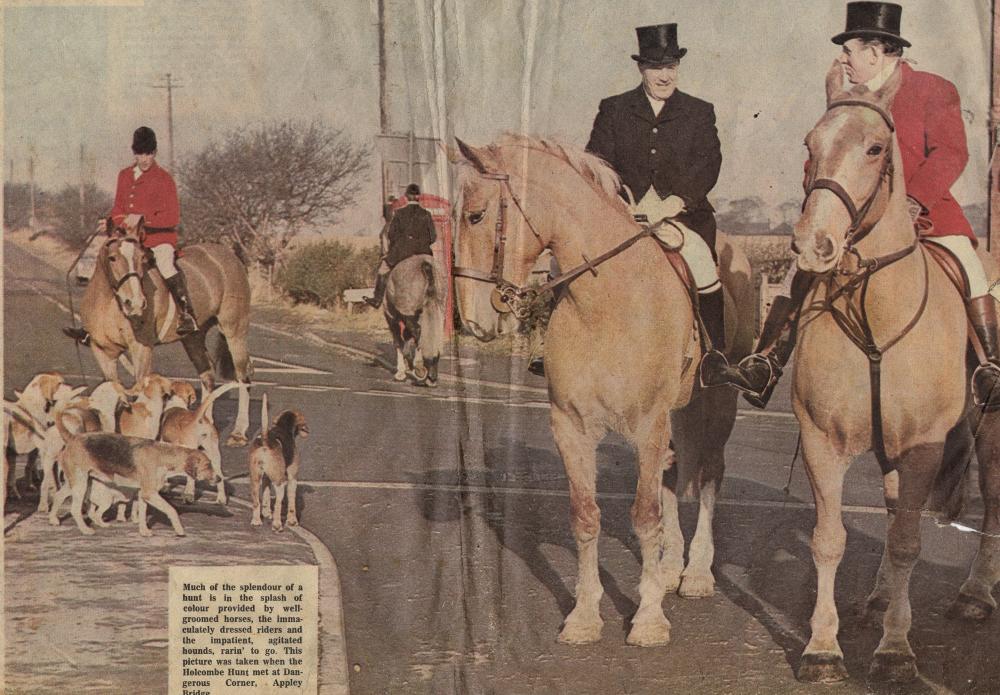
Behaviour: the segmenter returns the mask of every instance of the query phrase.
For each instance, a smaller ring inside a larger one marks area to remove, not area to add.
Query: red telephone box
[[[450,202],[446,199],[432,194],[420,194],[417,199],[420,205],[431,214],[435,226],[437,239],[433,245],[432,250],[435,258],[443,270],[447,284],[445,326],[445,335],[449,337],[453,334],[453,298],[451,278],[452,262],[452,227]],[[392,202],[391,207],[394,212],[407,204],[408,199],[404,196]]]

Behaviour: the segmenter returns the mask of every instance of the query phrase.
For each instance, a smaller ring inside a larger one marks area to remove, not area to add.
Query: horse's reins
[[[809,197],[817,188],[832,191],[845,206],[851,218],[851,224],[845,237],[844,251],[857,259],[858,271],[839,269],[836,274],[851,276],[844,284],[835,284],[836,273],[831,273],[826,276],[827,292],[816,310],[828,311],[839,328],[867,357],[869,364],[873,450],[884,475],[896,469],[885,451],[884,431],[881,407],[881,364],[884,354],[904,338],[918,323],[926,308],[929,292],[929,271],[926,253],[922,254],[924,269],[924,292],[913,318],[892,338],[879,346],[873,335],[867,313],[866,302],[870,280],[875,273],[910,255],[917,249],[919,241],[915,234],[912,244],[894,252],[873,258],[862,258],[855,245],[873,229],[877,221],[862,231],[862,225],[884,184],[888,179],[890,197],[892,193],[892,180],[894,173],[892,143],[890,139],[878,180],[871,193],[859,208],[842,185],[831,179],[817,179],[807,186],[803,203],[803,210]],[[874,111],[880,115],[892,133],[895,129],[891,116],[882,107],[867,101],[850,99],[831,102],[827,110],[845,106],[860,106]],[[845,311],[836,307],[833,302],[842,297],[847,301]],[[860,288],[861,292],[857,306],[852,302],[855,291]]]
[[[506,204],[505,189],[535,237],[542,241],[541,236],[526,213],[519,199],[511,187],[509,174],[501,172],[479,173],[484,178],[497,181],[500,187],[499,207],[495,227],[493,261],[489,274],[477,269],[458,266],[452,267],[452,275],[495,284],[495,298],[494,307],[500,310],[500,305],[508,307],[515,317],[522,320],[528,317],[532,298],[570,282],[587,271],[597,276],[596,267],[627,249],[644,237],[652,236],[652,227],[645,227],[639,232],[607,251],[592,259],[583,256],[584,262],[539,286],[520,286],[503,277],[506,242]]]

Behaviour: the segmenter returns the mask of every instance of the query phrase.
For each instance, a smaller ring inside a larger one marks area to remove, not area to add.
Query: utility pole
[[[80,170],[79,193],[80,215],[80,233],[83,234],[86,232],[85,195],[85,153],[84,144],[80,143]]]
[[[389,129],[386,78],[385,21],[385,0],[377,0],[378,27],[379,82],[380,131],[382,135],[389,135]]]
[[[172,103],[172,90],[184,86],[174,81],[171,73],[166,73],[164,77],[165,84],[152,85],[155,89],[166,89],[167,97],[168,135],[168,156],[169,168],[172,173],[175,169],[174,153],[173,142],[173,126]]]
[[[29,178],[29,192],[30,200],[29,227],[33,232],[36,225],[35,202],[34,166],[34,157],[35,155],[34,146],[32,145],[29,150],[28,170]]]

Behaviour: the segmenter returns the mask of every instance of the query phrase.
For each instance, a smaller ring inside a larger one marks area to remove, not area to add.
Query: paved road
[[[622,440],[612,436],[599,447],[599,481],[604,529],[600,546],[605,626],[600,644],[570,648],[554,642],[562,620],[571,607],[576,565],[564,475],[547,424],[547,407],[537,379],[518,389],[492,387],[499,373],[522,383],[520,365],[464,349],[461,361],[445,359],[443,369],[464,376],[433,391],[392,383],[390,373],[362,354],[322,345],[301,327],[255,324],[250,335],[258,382],[253,391],[251,431],[256,431],[260,393],[266,389],[273,408],[297,407],[311,420],[311,436],[303,445],[301,520],[330,547],[341,571],[351,687],[355,693],[731,693],[816,692],[792,677],[807,634],[815,582],[808,542],[812,526],[811,498],[801,463],[796,465],[788,495],[783,492],[798,433],[783,393],[774,414],[742,413],[727,450],[728,469],[717,519],[716,596],[695,602],[668,595],[664,605],[673,626],[670,646],[645,650],[624,646],[629,617],[637,607],[638,547],[627,516],[635,483],[634,456]],[[977,627],[953,623],[942,617],[965,574],[975,548],[975,536],[925,520],[924,553],[913,577],[914,642],[924,679],[903,692],[1000,692],[997,618]],[[62,279],[7,243],[6,272],[5,390],[8,395],[41,368],[80,373],[76,352],[58,329],[68,318]],[[866,458],[850,470],[846,492],[848,549],[839,574],[837,599],[845,616],[840,637],[852,679],[823,692],[868,693],[864,672],[881,631],[850,616],[851,607],[870,590],[885,534],[877,466]],[[157,351],[156,369],[171,376],[195,376],[179,348],[168,346]],[[225,450],[225,467],[239,494],[245,493],[245,451]],[[234,419],[235,399],[217,405],[217,422],[227,427]],[[84,353],[84,371],[95,384],[96,364]],[[695,509],[688,503],[682,518],[690,531]]]

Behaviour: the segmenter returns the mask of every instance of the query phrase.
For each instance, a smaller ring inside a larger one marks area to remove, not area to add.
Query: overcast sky
[[[680,44],[690,49],[681,66],[681,89],[715,103],[725,161],[713,199],[758,195],[771,204],[801,197],[802,139],[824,109],[824,73],[839,49],[828,40],[844,27],[845,3],[838,0],[774,0],[755,2],[711,0],[636,1],[556,0],[386,0],[390,125],[395,132],[438,136],[442,122],[447,135],[481,145],[510,129],[585,145],[599,99],[637,85],[634,26],[678,21]],[[29,148],[34,146],[38,184],[51,189],[80,180],[79,148],[83,144],[100,185],[110,190],[117,170],[130,162],[130,132],[141,123],[153,127],[161,139],[160,161],[166,165],[166,95],[159,85],[168,71],[182,86],[174,92],[175,149],[178,160],[231,129],[270,119],[320,119],[373,146],[379,129],[376,15],[375,0],[284,0],[277,2],[146,0],[144,5],[102,6],[77,0],[78,6],[8,7],[4,11],[4,177],[13,159],[15,180],[26,180]],[[902,33],[913,45],[906,55],[956,84],[963,99],[972,160],[954,192],[964,204],[986,200],[990,9],[988,0],[904,0]],[[377,230],[380,176],[377,164],[357,208],[345,215],[342,231]],[[443,28],[439,51],[444,117],[438,117],[434,26]]]

